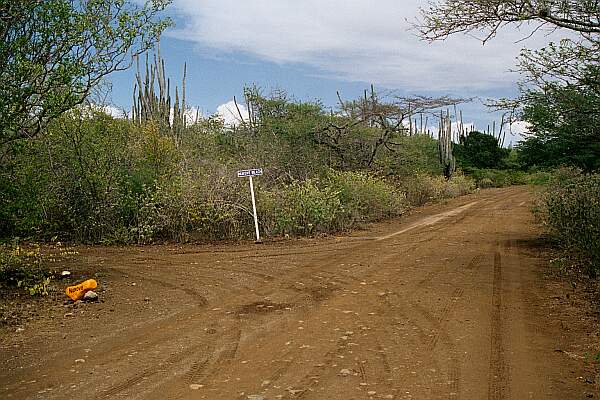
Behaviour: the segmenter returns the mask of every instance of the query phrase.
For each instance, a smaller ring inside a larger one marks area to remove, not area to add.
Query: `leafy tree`
[[[524,164],[528,166],[537,165],[547,166],[568,165],[573,165],[588,171],[600,169],[600,67],[588,69],[584,77],[575,84],[567,84],[549,83],[541,90],[528,91],[524,96],[525,104],[522,117],[531,124],[531,135],[522,142],[519,147]]]
[[[115,119],[103,113],[77,109],[66,113],[51,122],[47,128],[47,133],[34,140],[15,142],[5,156],[0,173],[0,235],[43,235],[48,231],[56,233],[68,232],[73,234],[81,228],[95,229],[97,224],[89,223],[93,214],[110,208],[115,198],[119,197],[116,188],[121,186],[121,170],[126,164],[127,139],[129,135],[127,121]],[[115,222],[105,214],[97,220],[103,220],[110,225]]]
[[[131,55],[146,51],[170,22],[157,16],[171,0],[152,0],[139,7],[134,1],[118,0],[0,0],[0,145],[19,139],[34,137],[53,119],[84,101],[91,91],[107,74],[130,67]]]
[[[538,50],[523,49],[518,63],[524,77],[521,87],[522,94],[518,99],[505,101],[495,104],[499,108],[510,108],[517,119],[524,119],[530,123],[532,134],[520,145],[524,165],[549,165],[572,164],[588,170],[598,168],[598,134],[598,115],[600,52],[600,2],[593,0],[441,0],[431,4],[427,10],[423,10],[423,18],[418,27],[422,37],[428,40],[441,40],[457,33],[484,33],[484,42],[494,37],[500,29],[508,25],[527,25],[533,28],[533,33],[543,27],[569,32],[563,39]]]
[[[500,147],[497,139],[491,135],[475,131],[468,134],[461,142],[461,144],[454,146],[454,152],[460,165],[467,168],[501,168],[503,165],[503,161],[508,155],[508,150]]]

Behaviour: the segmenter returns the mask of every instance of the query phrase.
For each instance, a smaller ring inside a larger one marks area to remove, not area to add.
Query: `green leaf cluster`
[[[583,78],[576,83],[569,84],[549,83],[541,90],[527,92],[524,97],[525,104],[523,118],[531,124],[531,133],[518,147],[522,161],[525,166],[530,166],[534,165],[552,167],[563,165],[569,165],[578,167],[586,171],[600,170],[600,66],[588,68]]]
[[[0,0],[0,145],[20,139],[35,137],[50,121],[84,101],[93,89],[110,73],[127,68],[131,62],[131,56],[144,51],[152,45],[170,21],[158,18],[158,14],[168,4],[169,0],[153,0],[140,7],[134,1],[118,0]]]

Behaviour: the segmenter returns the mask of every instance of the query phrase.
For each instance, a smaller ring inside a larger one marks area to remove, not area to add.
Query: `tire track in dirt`
[[[427,348],[429,359],[434,370],[440,370],[440,361],[435,356],[436,346],[440,337],[444,338],[443,343],[448,350],[453,349],[453,343],[442,323],[443,318],[448,316],[465,291],[461,288],[456,288],[448,303],[444,307],[439,316],[435,317],[426,309],[414,300],[415,296],[419,292],[437,276],[444,271],[436,269],[428,272],[407,292],[403,293],[402,298],[395,294],[384,297],[383,301],[388,309],[395,308],[399,304],[404,304],[398,308],[405,311],[394,311],[405,321],[415,328],[418,340]],[[434,239],[437,233],[445,227],[437,224],[432,228],[422,231],[417,231],[411,235],[415,236],[426,233],[427,236],[404,250],[386,258],[387,259],[414,251],[421,245]],[[451,385],[450,389],[453,396],[459,394],[459,383],[460,371],[457,359],[451,359],[451,366],[447,372]],[[390,338],[394,338],[394,343],[398,346],[405,345],[396,340],[392,330],[387,329]],[[424,320],[409,311],[416,310]],[[460,220],[464,219],[467,210],[457,218]],[[388,361],[387,373],[391,373]],[[426,333],[426,331],[434,331],[433,335]],[[398,287],[397,281],[391,285]],[[391,302],[395,298],[396,304]],[[443,353],[451,353],[451,350]]]
[[[206,384],[209,378],[227,366],[235,356],[240,342],[241,334],[240,326],[236,325],[216,338],[214,342],[200,340],[197,344],[187,347],[179,353],[164,360],[160,363],[170,365],[169,374],[165,374],[164,382],[154,388],[146,389],[147,393],[141,396],[146,399],[177,399],[185,397],[190,391],[190,386]],[[139,375],[135,375],[113,388],[109,389],[109,393],[112,397],[117,393],[125,392],[140,382],[140,376],[143,381],[157,372],[150,370],[150,375],[147,371]],[[175,377],[168,378],[176,370]]]
[[[200,343],[184,349],[176,353],[165,359],[162,363],[154,365],[145,369],[141,372],[136,374],[117,384],[101,391],[95,398],[98,399],[112,398],[129,389],[146,379],[162,371],[163,371],[163,365],[177,364],[187,358],[191,357],[194,353],[205,347],[205,345]]]
[[[236,326],[233,330],[233,334],[230,338],[220,350],[214,353],[212,358],[206,363],[208,364],[206,368],[197,368],[193,371],[190,371],[186,377],[187,383],[196,383],[199,381],[203,381],[210,378],[216,372],[224,368],[234,359],[239,347],[241,338],[242,331],[240,327]]]
[[[381,259],[376,265],[368,259],[357,259],[355,255],[345,254],[338,258],[330,261],[325,268],[316,261],[309,266],[304,267],[304,276],[307,268],[318,273],[314,278],[324,279],[330,282],[335,281],[344,286],[333,289],[328,289],[328,293],[332,294],[338,290],[351,291],[365,288],[364,283],[377,272],[376,266],[381,264]],[[290,387],[291,391],[284,393],[282,398],[303,398],[311,393],[318,383],[315,377],[321,376],[325,365],[332,366],[350,349],[350,344],[346,340],[338,339],[336,347],[320,357],[321,365],[312,368]],[[382,346],[377,339],[373,338],[368,341],[374,341],[373,347],[378,349],[376,358],[378,362],[377,371],[383,371],[384,375],[389,376],[391,369],[387,355]],[[270,376],[269,381],[276,381],[291,367],[288,365],[278,369]],[[395,253],[385,257],[384,261],[416,248],[416,244],[408,244],[406,248],[400,250],[396,249]],[[381,305],[379,301],[375,300],[371,297],[363,300],[363,304],[369,304],[375,309]],[[330,298],[329,294],[323,297],[312,295],[313,305]],[[364,379],[366,372],[364,365],[358,363],[357,371]],[[372,324],[361,318],[354,320],[354,324],[364,326]],[[301,289],[296,289],[305,292],[310,292],[313,288],[306,286]],[[370,284],[371,292],[377,292],[377,286]],[[353,262],[343,266],[342,260],[345,264],[349,260]],[[363,344],[360,348],[370,346]],[[347,267],[341,271],[341,267]],[[357,268],[357,274],[353,274]]]
[[[255,254],[240,256],[237,257],[237,259],[241,259],[272,258],[278,258],[292,256],[302,256],[312,254],[314,254],[314,250],[306,250],[308,251],[289,252],[285,252],[269,254]],[[341,249],[338,247],[330,249],[324,249],[320,248],[318,253],[338,253],[343,251],[345,249]]]
[[[198,291],[194,289],[190,288],[167,281],[163,279],[154,278],[147,274],[143,274],[127,271],[127,272],[115,267],[106,267],[106,269],[123,277],[134,277],[140,280],[150,282],[160,287],[173,290],[180,291],[186,294],[196,301],[200,306],[206,306],[208,303],[208,299],[202,294]]]
[[[350,346],[348,342],[339,338],[334,348],[328,351],[320,358],[321,363],[313,367],[292,385],[285,394],[281,395],[281,399],[302,399],[313,393],[319,400],[323,397],[316,395],[314,390],[320,383],[319,378],[326,372],[333,370],[339,359],[344,357],[349,350]],[[374,365],[372,369],[382,371],[384,375],[377,375],[378,381],[386,381],[386,377],[390,376],[391,371],[391,367],[386,353],[376,337],[368,339],[374,349],[376,354],[374,358],[379,362],[380,366]],[[356,366],[351,372],[361,377],[361,383],[368,383],[369,381],[365,364],[367,357],[363,355],[364,363],[357,359],[355,362]],[[278,379],[282,374],[276,374],[271,379]],[[369,347],[365,342],[360,346],[365,348]],[[291,366],[284,368],[288,370]]]
[[[470,271],[471,271],[472,274],[479,270],[481,266],[481,264],[484,260],[485,259],[485,255],[483,254],[479,254],[472,258],[470,262],[465,266],[465,270]]]
[[[493,275],[492,301],[491,316],[490,349],[490,357],[488,383],[489,387],[488,392],[488,399],[493,400],[501,400],[509,397],[509,389],[507,379],[508,375],[507,370],[507,365],[505,361],[503,344],[502,303],[502,265],[500,252],[496,251],[494,254]]]
[[[295,276],[284,279],[279,278],[278,282],[294,285],[302,276],[306,276],[307,272],[319,272],[323,273],[323,264],[327,265],[326,269],[344,284],[363,281],[371,274],[366,270],[374,267],[364,260],[367,268],[364,268],[362,278],[358,278],[349,274],[345,274],[336,269],[332,271],[330,266],[349,261],[356,265],[359,261],[356,257],[356,254],[360,254],[362,249],[367,249],[374,245],[370,242],[362,242],[357,245],[351,242],[344,244],[348,246],[340,249],[338,244],[336,249],[330,249],[331,252],[342,253],[332,258],[331,254],[323,254],[320,248],[317,256],[312,262],[299,266],[294,270]],[[416,243],[411,243],[407,249],[402,250],[403,253],[410,252],[419,247],[423,242],[427,242],[432,238],[434,233],[444,228],[440,221],[447,220],[449,224],[455,224],[454,220],[462,220],[473,210],[472,206],[478,202],[471,202],[450,211],[436,214],[430,217],[426,217],[417,221],[401,232],[402,233],[409,230],[415,230],[419,233],[432,233],[429,238],[420,241]],[[382,237],[374,237],[369,239],[384,241],[378,247],[386,247],[390,245],[388,239],[394,238],[401,233],[396,233]],[[289,252],[288,254],[294,255],[315,254],[314,251],[310,251],[302,252]],[[421,228],[429,228],[426,232],[418,231]],[[504,197],[500,199],[491,199],[494,201],[502,201]],[[256,254],[256,258],[260,258],[260,254]]]
[[[243,275],[247,275],[255,277],[269,282],[277,280],[277,279],[274,275],[256,271],[252,270],[245,270],[233,268],[228,268],[217,266],[207,265],[202,267],[208,271],[219,271],[226,272]]]
[[[422,317],[427,321],[426,326],[432,326],[435,333],[432,338],[424,333],[422,324],[416,322],[421,318],[414,318],[406,315],[406,320],[411,322],[417,329],[423,343],[428,344],[432,356],[440,338],[443,338],[442,342],[449,351],[447,353],[451,353],[453,346],[452,341],[444,327],[442,321],[442,316],[447,316],[464,293],[464,289],[457,287],[451,297],[451,301],[444,306],[441,313],[438,317],[433,316],[428,310],[422,309],[425,315]],[[451,399],[460,394],[460,364],[456,358],[452,358],[449,362],[450,366],[447,371],[450,392],[449,395]],[[407,296],[412,297],[420,288],[429,282],[437,275],[443,271],[439,270],[429,272],[426,276]],[[480,266],[480,264],[483,259],[483,255],[479,255],[470,260],[465,269],[474,273]],[[470,215],[464,215],[478,210],[474,210],[468,209],[457,216],[453,215],[445,225],[451,225],[458,221],[460,222]],[[424,231],[417,232],[417,234],[431,231],[436,232],[445,228],[438,223],[440,222],[435,222],[434,227]],[[513,194],[510,193],[500,199],[493,199],[491,203],[501,202]],[[403,252],[409,252],[418,247],[418,244],[412,244],[407,249],[403,249]],[[361,275],[363,281],[371,277],[371,273]],[[439,369],[439,364],[435,357],[430,358]],[[436,235],[429,235],[430,237],[419,242],[425,242],[430,240]],[[304,391],[299,395],[295,395],[302,397],[310,391]],[[385,260],[396,256],[401,253],[386,257]],[[388,298],[383,300],[391,305]],[[413,310],[420,308],[413,305]],[[348,274],[342,274],[344,277],[348,278]],[[384,263],[384,261],[380,261],[379,264]],[[421,228],[420,225],[414,228]],[[307,382],[308,388],[311,385]],[[389,371],[389,361],[388,363],[388,373]],[[352,277],[353,281],[357,278]],[[443,355],[447,352],[442,351]],[[425,225],[426,228],[431,225]],[[385,364],[383,368],[385,371]]]
[[[438,315],[435,315],[419,303],[411,302],[411,306],[430,324],[433,332],[426,341],[427,351],[432,355],[441,355],[450,356],[447,362],[446,371],[448,377],[449,389],[449,398],[460,395],[460,365],[455,355],[455,347],[443,320],[449,317],[464,293],[464,289],[460,288],[456,288],[453,293],[451,299],[447,302]],[[442,348],[439,348],[440,344]]]

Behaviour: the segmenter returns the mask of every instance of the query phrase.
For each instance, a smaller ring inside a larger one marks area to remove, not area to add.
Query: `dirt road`
[[[75,307],[56,304],[43,319],[27,324],[24,331],[3,333],[0,351],[0,398],[22,399],[322,399],[577,399],[596,394],[595,387],[578,379],[582,361],[557,351],[563,336],[549,316],[549,298],[562,295],[560,286],[553,294],[541,280],[545,261],[540,260],[534,242],[539,235],[529,211],[531,196],[524,187],[488,191],[424,209],[402,219],[381,224],[349,236],[307,240],[286,240],[257,245],[169,246],[114,248],[81,248],[69,268],[81,278],[97,270],[103,302]]]

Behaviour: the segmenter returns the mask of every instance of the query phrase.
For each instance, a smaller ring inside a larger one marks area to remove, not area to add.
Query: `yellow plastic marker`
[[[74,301],[80,300],[84,296],[86,292],[97,288],[97,283],[94,279],[90,279],[85,281],[80,284],[73,286],[67,287],[65,291],[67,296],[71,298]]]

